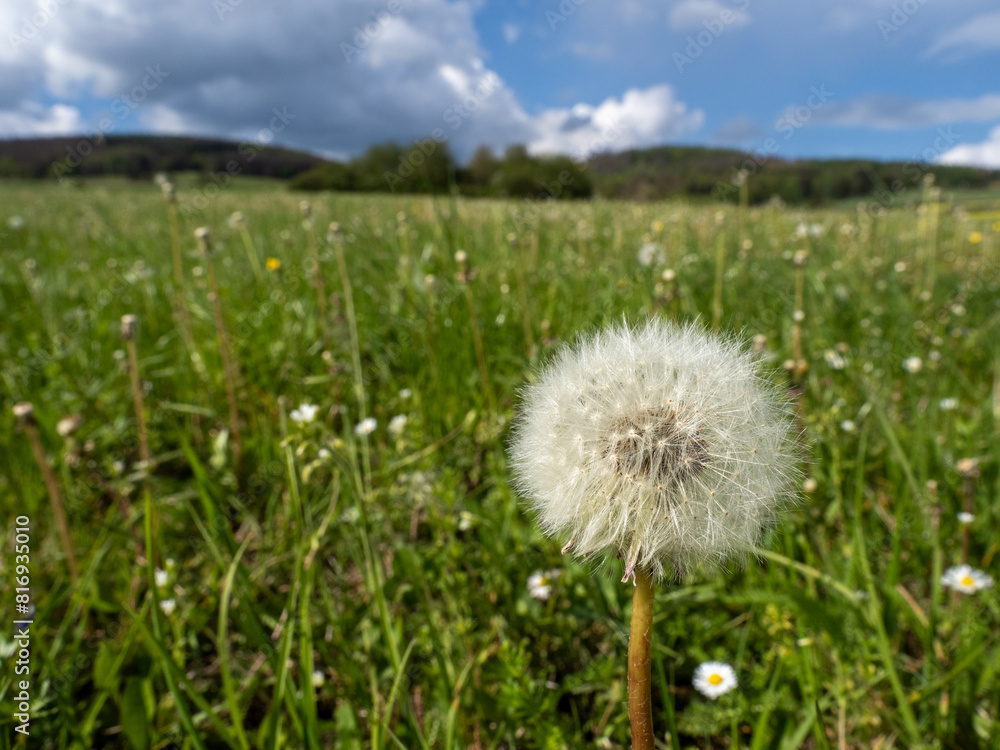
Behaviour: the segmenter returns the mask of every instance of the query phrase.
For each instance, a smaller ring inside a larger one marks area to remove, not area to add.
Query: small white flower
[[[318,688],[323,686],[325,682],[325,677],[322,671],[317,670],[312,673],[311,678],[311,683],[314,688]]]
[[[165,599],[160,601],[159,605],[162,611],[165,615],[169,617],[175,612],[176,608],[176,604],[175,600],[171,598],[172,599]]]
[[[545,600],[549,599],[553,591],[553,583],[560,574],[560,570],[551,570],[547,571],[537,571],[528,578],[527,585],[529,590],[529,594],[534,598],[541,600]]]
[[[939,408],[944,411],[948,411],[955,410],[958,406],[958,399],[949,397],[939,400]]]
[[[409,399],[412,395],[412,390],[408,388],[403,388],[405,389],[400,390],[398,395],[400,399],[404,400]]]
[[[957,519],[960,524],[964,525],[968,525],[972,524],[975,520],[975,515],[971,513],[963,511],[957,514]]]
[[[371,434],[377,427],[377,420],[371,417],[367,417],[355,426],[355,434],[359,436],[366,436]]]
[[[332,455],[330,451],[326,448],[321,448],[317,453],[318,458],[324,460],[329,459]]]
[[[408,417],[404,414],[393,416],[388,425],[388,430],[391,435],[397,437],[401,435],[407,423]]]
[[[903,367],[906,371],[912,374],[918,373],[921,370],[923,363],[920,357],[912,356],[903,361]]]
[[[475,520],[475,516],[471,513],[467,511],[461,511],[459,515],[460,518],[458,528],[461,531],[468,531],[474,526]]]
[[[169,577],[169,573],[165,570],[157,568],[154,573],[155,585],[159,588],[163,588],[168,585]]]
[[[856,425],[853,420],[847,419],[848,420],[843,420],[840,424],[841,429],[846,432],[854,432],[856,429]]]
[[[735,672],[729,664],[718,662],[706,662],[699,665],[694,672],[692,683],[695,688],[705,696],[714,700],[736,688],[738,684]]]
[[[312,422],[315,418],[319,407],[308,403],[304,403],[290,413],[290,417],[295,423],[302,424]]]
[[[801,322],[805,320],[805,315],[804,311],[800,310],[795,310],[793,313],[793,321],[797,322]]]
[[[993,579],[985,573],[975,569],[968,565],[963,564],[947,569],[942,576],[940,582],[944,586],[966,594],[970,594],[993,586]]]
[[[344,522],[352,524],[357,522],[361,516],[360,511],[357,507],[353,506],[348,508],[341,514],[341,518]]]
[[[966,308],[961,303],[957,303],[951,306],[951,312],[956,316],[964,316],[966,312]]]
[[[829,349],[824,352],[824,357],[829,367],[835,370],[842,370],[846,367],[846,362],[842,356],[834,349]]]

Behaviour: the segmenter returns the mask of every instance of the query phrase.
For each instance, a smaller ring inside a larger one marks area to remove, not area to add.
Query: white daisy
[[[370,435],[377,427],[377,420],[371,417],[370,417],[363,420],[355,426],[355,435],[362,436]]]
[[[993,586],[993,579],[985,573],[975,569],[968,565],[963,564],[950,568],[943,573],[940,583],[944,586],[966,594],[970,594]]]
[[[315,418],[318,411],[318,406],[306,403],[304,403],[290,413],[290,417],[295,423],[302,424],[312,422]]]
[[[529,594],[534,598],[541,600],[548,600],[552,594],[553,588],[553,583],[560,574],[560,570],[550,570],[548,571],[537,571],[528,578],[527,585],[529,590]]]
[[[388,425],[388,430],[391,435],[398,437],[403,431],[407,423],[408,417],[404,414],[393,416]]]
[[[730,665],[720,662],[706,662],[701,664],[696,668],[692,682],[693,686],[706,697],[715,699],[739,686],[734,669]]]

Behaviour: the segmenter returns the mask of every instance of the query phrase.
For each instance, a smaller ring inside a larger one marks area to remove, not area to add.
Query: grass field
[[[276,187],[178,188],[175,257],[169,207],[157,185],[91,182],[77,189],[0,182],[0,493],[6,518],[0,596],[15,620],[15,518],[30,518],[30,748],[628,748],[625,678],[630,590],[613,558],[601,566],[560,555],[561,540],[544,537],[511,488],[505,447],[520,388],[562,343],[605,324],[658,315],[739,332],[759,350],[770,378],[791,393],[803,432],[802,499],[770,535],[759,559],[724,573],[691,576],[657,590],[653,661],[654,723],[665,748],[1000,748],[1000,599],[994,586],[966,595],[941,586],[943,571],[962,562],[996,576],[1000,521],[1000,220],[980,194],[974,211],[925,201],[886,212],[605,203],[544,204],[357,195],[311,196],[311,216],[304,220],[298,196]],[[18,746],[16,644],[9,626],[0,637],[1,747]],[[693,670],[708,659],[732,664],[740,687],[714,701],[692,689]],[[558,569],[547,600],[531,596],[529,576]],[[200,255],[193,230],[211,228],[211,256]],[[49,489],[32,448],[36,434],[52,475]],[[134,340],[122,340],[121,317],[139,316]],[[11,408],[26,400],[35,410],[20,428]],[[77,431],[62,438],[56,423],[80,414]],[[68,521],[62,530],[50,495],[57,488]]]

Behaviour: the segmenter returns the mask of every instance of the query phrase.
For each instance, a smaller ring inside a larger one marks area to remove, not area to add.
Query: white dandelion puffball
[[[569,538],[564,550],[587,556],[609,548],[625,559],[625,579],[641,567],[656,577],[684,573],[700,564],[717,565],[754,549],[782,506],[793,498],[797,456],[791,417],[785,401],[758,373],[758,364],[746,346],[733,339],[706,333],[693,324],[685,327],[655,319],[638,328],[620,324],[583,339],[576,347],[564,349],[540,375],[537,383],[525,388],[510,450],[517,489],[531,501],[545,532]]]
[[[992,587],[994,582],[989,575],[968,565],[964,564],[946,569],[940,580],[941,584],[946,587],[965,594],[971,594],[983,589]]]
[[[697,667],[693,676],[692,683],[695,688],[708,698],[715,699],[737,687],[738,683],[735,672],[729,664],[718,662],[704,662]]]

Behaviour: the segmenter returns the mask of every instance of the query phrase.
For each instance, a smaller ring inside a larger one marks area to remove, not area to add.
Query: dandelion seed
[[[546,571],[537,571],[528,578],[527,584],[530,595],[534,598],[541,600],[546,600],[550,598],[553,592],[553,586],[554,582],[559,576],[561,571],[559,569]]]
[[[707,697],[714,700],[736,688],[738,684],[735,672],[729,664],[718,662],[704,662],[697,667],[693,676],[692,684],[700,692]]]
[[[319,407],[308,403],[303,403],[298,408],[293,410],[289,415],[292,420],[299,424],[311,423],[315,418]]]
[[[964,564],[946,569],[940,580],[941,584],[946,587],[965,594],[971,594],[983,589],[992,587],[994,582],[990,576],[983,572]]]
[[[172,616],[176,609],[176,600],[172,599],[167,599],[161,600],[159,604],[160,608],[164,614],[168,617]]]
[[[377,419],[370,417],[368,417],[356,425],[354,431],[357,436],[366,436],[371,434],[377,427]]]
[[[616,326],[585,339],[574,349],[565,349],[524,393],[522,410],[511,445],[512,463],[520,493],[529,497],[546,532],[568,536],[574,553],[588,555],[610,548],[624,558],[626,577],[633,577],[638,567],[657,577],[724,562],[753,549],[790,496],[796,451],[787,408],[758,374],[756,358],[737,342],[658,320],[639,328]]]
[[[916,374],[922,369],[923,363],[920,357],[912,356],[903,361],[903,367],[906,371],[912,374]]]
[[[655,243],[648,242],[642,245],[637,255],[639,263],[644,267],[648,267],[665,262],[665,252],[663,247]]]
[[[971,525],[975,520],[975,515],[971,513],[963,511],[957,514],[957,519],[960,524],[965,525]]]
[[[407,423],[408,419],[407,415],[403,414],[393,416],[388,425],[389,434],[395,437],[401,435]]]

